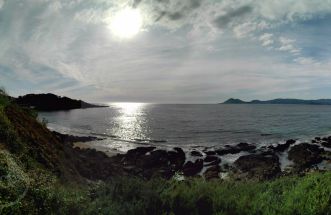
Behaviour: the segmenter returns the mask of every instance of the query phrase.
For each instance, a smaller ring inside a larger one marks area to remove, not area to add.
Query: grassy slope
[[[69,172],[74,171],[65,160],[65,156],[61,156],[61,146],[45,147],[49,141],[55,144],[47,129],[35,120],[31,113],[12,106],[6,97],[0,95],[0,214],[117,214],[267,214],[326,214],[331,212],[331,173],[312,173],[302,177],[296,176],[280,178],[276,180],[267,182],[243,182],[215,180],[207,182],[202,179],[187,180],[183,182],[155,179],[147,182],[137,178],[116,178],[108,182],[92,183],[88,186],[80,186],[80,178]],[[64,183],[63,174],[65,179],[69,179],[78,183]],[[67,164],[69,170],[65,170]],[[59,170],[62,174],[58,174]]]

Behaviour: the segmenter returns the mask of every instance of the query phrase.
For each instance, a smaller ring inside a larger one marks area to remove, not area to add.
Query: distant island
[[[259,100],[245,101],[238,99],[231,98],[220,104],[295,104],[314,105],[331,105],[331,99],[324,99],[310,100],[292,99],[284,99],[280,98],[276,99],[263,101]]]
[[[88,108],[107,107],[106,105],[100,105],[92,104],[85,102],[81,100],[72,99],[67,97],[63,97],[53,94],[49,93],[47,94],[29,94],[22,96],[17,97],[19,98],[14,98],[15,101],[18,105],[27,107],[31,107],[39,111],[50,111],[67,110],[84,108]]]

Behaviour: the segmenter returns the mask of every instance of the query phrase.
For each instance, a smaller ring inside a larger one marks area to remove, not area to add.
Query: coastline
[[[110,160],[128,174],[148,179],[155,177],[162,177],[168,179],[175,177],[202,177],[206,179],[231,178],[238,180],[245,180],[249,179],[258,180],[267,180],[279,177],[285,175],[295,175],[313,171],[322,171],[331,170],[331,136],[329,137],[316,137],[309,142],[291,139],[287,140],[282,143],[266,146],[259,146],[255,144],[245,143],[240,143],[233,145],[227,145],[216,148],[196,147],[186,150],[180,147],[175,147],[171,149],[166,149],[151,145],[147,146],[141,146],[131,149],[124,153],[116,150],[112,150],[108,147],[96,143],[101,140],[96,137],[89,141],[74,141],[72,146],[82,151],[91,150],[106,154]]]

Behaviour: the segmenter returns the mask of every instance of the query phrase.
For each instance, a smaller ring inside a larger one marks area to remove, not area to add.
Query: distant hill
[[[32,107],[37,110],[42,111],[47,111],[68,110],[72,109],[89,108],[101,107],[105,107],[107,106],[98,105],[87,103],[81,100],[77,100],[66,97],[62,97],[50,93],[46,94],[28,94],[23,96],[19,96],[19,97],[15,99],[16,103],[22,106]]]
[[[316,105],[331,105],[331,99],[326,99],[310,100],[292,99],[280,99],[282,98],[277,99],[262,101],[260,100],[244,101],[243,100],[230,98],[221,104],[297,104]]]

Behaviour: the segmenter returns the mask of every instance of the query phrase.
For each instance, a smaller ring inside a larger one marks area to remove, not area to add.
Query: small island
[[[311,105],[331,105],[331,99],[326,99],[308,100],[296,99],[292,99],[284,98],[286,99],[281,98],[270,100],[266,100],[264,101],[260,100],[244,101],[239,99],[231,98],[219,104],[292,104]]]

